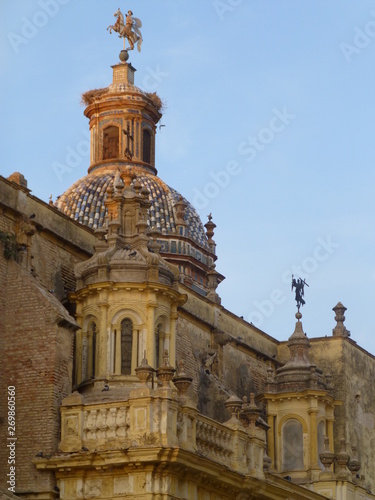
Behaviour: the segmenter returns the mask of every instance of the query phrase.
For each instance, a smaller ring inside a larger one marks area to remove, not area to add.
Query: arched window
[[[133,325],[131,319],[124,319],[121,323],[121,374],[126,375],[130,375],[131,373],[132,349],[133,331]]]
[[[143,155],[142,157],[143,161],[147,163],[151,163],[151,134],[149,130],[145,129],[143,129]]]
[[[103,160],[119,158],[119,128],[116,126],[110,126],[105,128],[103,132]]]
[[[303,470],[303,432],[301,423],[294,419],[289,419],[284,425],[282,431],[282,471]]]

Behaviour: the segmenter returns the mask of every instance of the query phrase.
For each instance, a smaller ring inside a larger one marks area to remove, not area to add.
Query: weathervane
[[[304,294],[304,286],[310,286],[306,283],[305,279],[302,280],[301,278],[295,279],[293,274],[292,276],[292,284],[291,288],[292,292],[294,287],[295,289],[295,299],[297,303],[297,308],[299,313],[299,311],[302,304],[302,307],[305,303],[305,302],[303,298]]]
[[[119,9],[114,13],[114,17],[116,17],[116,21],[114,25],[110,25],[107,29],[111,35],[112,30],[118,33],[120,38],[123,38],[123,49],[120,54],[120,59],[123,63],[129,58],[128,50],[133,50],[135,44],[137,44],[137,48],[140,53],[143,39],[141,34],[140,29],[142,25],[141,21],[137,18],[133,18],[133,13],[130,9],[126,16],[125,23],[124,21],[124,17],[119,7]],[[129,46],[127,49],[125,42],[126,38],[129,42]]]

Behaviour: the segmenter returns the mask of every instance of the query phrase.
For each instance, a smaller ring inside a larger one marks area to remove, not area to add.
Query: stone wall
[[[53,489],[54,480],[51,474],[41,474],[36,472],[32,460],[41,449],[48,454],[56,451],[59,435],[59,408],[62,398],[71,391],[71,386],[73,333],[68,327],[73,326],[73,322],[56,298],[38,286],[37,282],[14,262],[10,260],[7,264],[7,292],[5,306],[2,354],[3,360],[1,382],[1,443],[7,442],[8,433],[7,420],[7,387],[14,386],[16,403],[16,492],[27,491],[34,488],[36,478],[39,492]],[[9,471],[8,460],[8,449],[1,447],[0,455],[1,471]],[[5,488],[5,474],[2,473],[0,485]]]
[[[183,292],[188,294],[188,301],[180,310],[177,329],[177,360],[183,359],[185,363],[185,372],[194,379],[190,393],[192,398],[196,403],[200,412],[216,420],[223,421],[228,418],[228,414],[223,404],[233,393],[239,397],[249,397],[251,391],[257,394],[263,391],[267,373],[267,362],[275,364],[278,342],[261,331],[232,314],[224,308],[194,294],[185,287]]]
[[[375,464],[375,389],[374,385],[375,377],[375,357],[358,346],[354,342],[349,339],[343,339],[343,378],[345,386],[345,401],[343,407],[343,419],[342,426],[345,430],[345,437],[347,445],[347,452],[352,456],[353,453],[351,447],[356,445],[358,457],[361,461],[361,466],[360,474],[364,474],[366,478],[365,482],[369,485],[371,490],[375,492],[374,462]]]
[[[365,474],[365,483],[370,489],[375,490],[375,479],[373,475],[375,459],[375,391],[374,385],[375,375],[375,357],[363,349],[348,337],[327,337],[310,339],[310,346],[309,354],[310,358],[323,372],[324,376],[331,375],[334,389],[333,393],[335,398],[342,401],[342,405],[335,408],[334,440],[335,453],[340,452],[340,439],[345,437],[346,451],[353,457],[352,445],[357,447],[357,455],[362,465],[359,475]],[[279,345],[279,359],[284,363],[288,360],[289,353],[286,342]]]
[[[90,231],[75,224],[52,207],[33,197],[26,188],[0,178],[0,232],[16,237],[15,253],[9,258],[4,257],[4,244],[0,243],[0,299],[0,348],[1,358],[0,381],[0,443],[6,443],[9,436],[7,421],[7,387],[15,386],[16,402],[16,492],[23,492],[26,498],[35,493],[35,498],[53,498],[56,494],[53,490],[55,483],[54,475],[50,472],[38,472],[33,464],[36,454],[42,451],[46,454],[56,452],[60,434],[60,420],[59,415],[61,400],[72,390],[73,344],[75,322],[59,300],[65,300],[72,281],[74,264],[89,256],[94,238]],[[0,449],[0,488],[8,489],[7,479],[9,451],[3,444]]]

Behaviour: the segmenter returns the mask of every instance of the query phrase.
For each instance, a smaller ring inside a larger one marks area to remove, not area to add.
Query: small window
[[[119,158],[119,128],[116,126],[110,126],[105,128],[103,132],[103,160]]]
[[[290,419],[284,424],[282,434],[282,470],[284,471],[303,470],[303,435],[302,426],[300,422],[294,419]]]
[[[146,163],[151,163],[151,134],[149,130],[145,129],[143,129],[143,161]]]
[[[126,375],[131,375],[132,348],[133,332],[133,327],[131,319],[124,319],[121,323],[121,374]]]

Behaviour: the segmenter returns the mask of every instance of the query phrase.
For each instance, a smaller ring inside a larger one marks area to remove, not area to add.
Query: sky
[[[137,70],[135,83],[145,91],[158,93],[166,106],[157,135],[156,165],[160,177],[194,204],[205,224],[210,212],[216,225],[217,270],[227,277],[218,289],[223,306],[279,340],[286,340],[294,330],[296,306],[290,284],[292,275],[306,279],[303,327],[309,337],[330,336],[335,323],[333,308],[340,300],[347,308],[345,324],[353,340],[375,355],[375,330],[371,311],[374,307],[375,263],[374,257],[375,187],[375,0],[202,0],[42,0],[16,0],[0,3],[0,134],[2,146],[0,174],[6,177],[18,170],[26,177],[31,193],[47,202],[51,194],[54,200],[80,177],[85,176],[89,167],[88,126],[80,101],[82,92],[111,84],[113,64],[117,63],[123,41],[106,30],[119,6],[125,14],[129,8],[142,21],[143,51],[130,53],[130,61]]]

